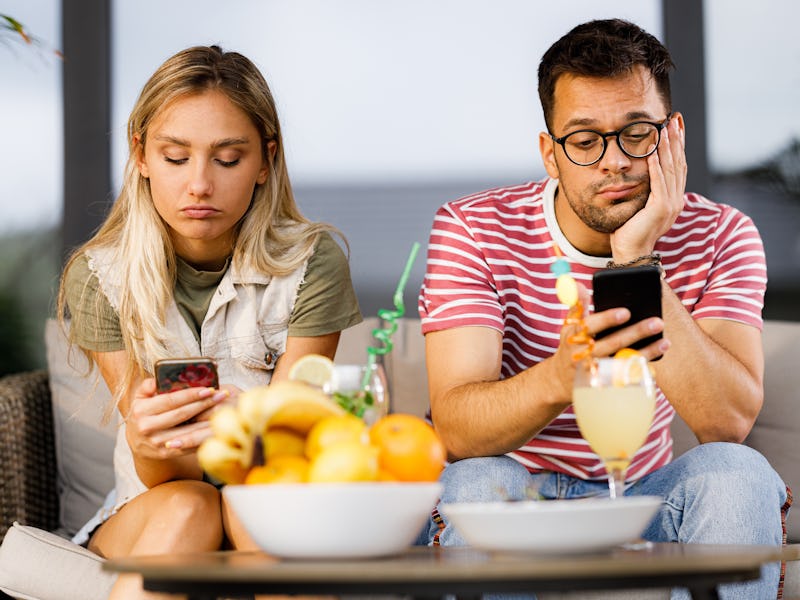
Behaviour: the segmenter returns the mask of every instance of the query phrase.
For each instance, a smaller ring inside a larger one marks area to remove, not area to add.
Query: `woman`
[[[310,222],[301,215],[293,199],[274,100],[263,76],[245,56],[213,46],[188,48],[165,61],[145,85],[128,121],[129,154],[121,193],[99,231],[68,260],[62,279],[57,310],[63,323],[69,311],[70,339],[96,364],[113,394],[122,419],[115,450],[116,487],[98,514],[74,539],[104,557],[215,550],[228,543],[241,548],[251,543],[228,515],[217,488],[203,480],[195,449],[210,433],[207,416],[218,403],[231,400],[242,389],[284,379],[294,360],[310,352],[334,357],[340,331],[362,321],[345,256],[330,234],[331,226]],[[201,355],[217,360],[221,389],[194,388],[158,395],[152,373],[157,359]],[[114,588],[111,598],[143,597],[140,580],[122,575]]]

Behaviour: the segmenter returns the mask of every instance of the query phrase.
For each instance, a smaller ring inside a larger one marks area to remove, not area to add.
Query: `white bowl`
[[[662,503],[661,497],[645,496],[634,496],[615,499],[605,498],[506,502],[442,504],[439,509],[470,545],[489,550],[519,550],[550,553],[589,552],[611,548],[638,539]]]
[[[442,487],[439,482],[370,482],[366,483],[319,483],[228,485],[223,488],[223,495],[253,540],[267,553],[284,558],[355,558],[384,556],[401,552],[413,543],[439,498]]]

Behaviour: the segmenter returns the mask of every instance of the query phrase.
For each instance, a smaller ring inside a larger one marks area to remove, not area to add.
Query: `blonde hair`
[[[174,337],[165,324],[166,310],[172,299],[176,276],[176,257],[168,231],[154,206],[148,181],[137,169],[137,157],[144,151],[149,126],[164,108],[180,98],[210,90],[221,92],[235,105],[247,114],[260,134],[262,151],[270,169],[264,185],[256,185],[250,207],[237,226],[231,261],[234,268],[255,270],[272,275],[288,274],[300,266],[311,254],[319,233],[328,230],[344,236],[328,224],[309,222],[297,208],[288,176],[276,106],[266,80],[251,60],[236,52],[224,52],[217,46],[198,46],[181,51],[164,62],[145,84],[128,120],[127,133],[129,151],[121,191],[103,224],[91,239],[72,254],[63,271],[57,304],[58,318],[64,326],[67,312],[65,292],[66,274],[77,258],[94,247],[113,250],[115,270],[123,274],[117,310],[125,349],[130,359],[119,390],[112,390],[116,404],[155,360],[167,357],[165,341]],[[80,328],[80,314],[73,314],[71,327]],[[267,146],[271,141],[275,146],[274,155]],[[92,365],[91,353],[81,349],[87,357]]]

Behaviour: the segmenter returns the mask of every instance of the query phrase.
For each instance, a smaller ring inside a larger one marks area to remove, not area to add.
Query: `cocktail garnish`
[[[573,353],[572,358],[575,362],[591,358],[594,344],[594,339],[589,333],[584,320],[584,307],[579,298],[577,284],[571,274],[571,267],[561,252],[556,243],[553,244],[556,260],[551,264],[550,269],[557,277],[556,284],[556,291],[559,301],[570,307],[564,322],[565,326],[576,325],[579,331],[567,337],[567,341],[572,344],[585,346],[584,348]]]

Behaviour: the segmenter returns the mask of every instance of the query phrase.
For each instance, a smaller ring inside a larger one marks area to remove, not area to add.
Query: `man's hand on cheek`
[[[677,117],[673,117],[667,127],[663,130],[658,151],[646,158],[650,182],[650,192],[644,208],[637,213],[624,225],[611,235],[611,244],[615,259],[630,259],[653,252],[657,240],[671,228],[683,208],[687,169],[686,164],[683,133]]]

